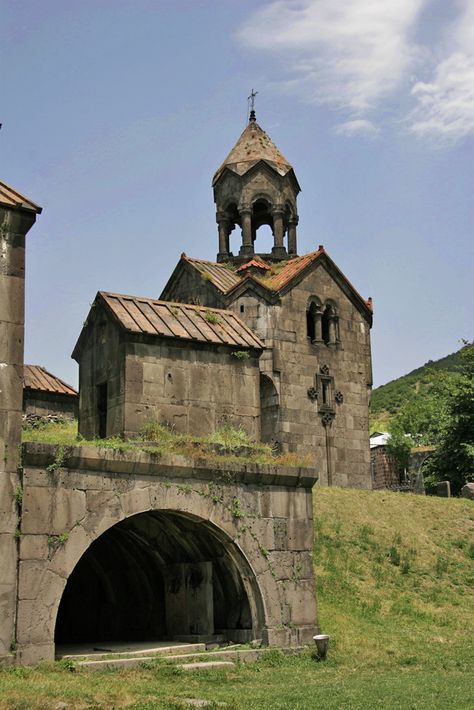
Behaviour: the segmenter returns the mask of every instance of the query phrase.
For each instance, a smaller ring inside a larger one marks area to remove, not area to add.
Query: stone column
[[[335,347],[337,342],[337,318],[334,314],[330,314],[329,319],[329,342],[328,344]]]
[[[287,254],[284,244],[284,225],[283,221],[284,211],[282,207],[275,207],[272,212],[273,221],[274,246],[271,253],[275,256],[285,258]]]
[[[322,317],[323,313],[320,307],[315,310],[314,317],[314,330],[315,334],[314,343],[322,343]]]
[[[15,627],[17,587],[18,542],[16,534],[19,524],[19,510],[17,501],[21,500],[20,452],[22,415],[23,381],[24,313],[25,236],[35,221],[37,211],[3,204],[0,191],[0,485],[0,658],[8,654],[15,644]]]
[[[217,257],[218,262],[226,261],[230,257],[229,245],[230,225],[231,227],[230,221],[226,215],[221,213],[217,213],[216,220],[218,224],[219,242],[219,251]]]
[[[242,231],[243,242],[239,252],[239,256],[248,256],[250,257],[254,255],[254,249],[252,237],[252,211],[250,207],[245,206],[240,209],[239,213],[241,217]]]
[[[288,253],[291,257],[297,255],[297,242],[296,229],[298,222],[298,218],[297,217],[290,219],[288,227]]]

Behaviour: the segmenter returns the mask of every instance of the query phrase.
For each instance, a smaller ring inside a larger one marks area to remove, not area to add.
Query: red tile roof
[[[255,259],[251,259],[250,261],[242,265],[236,269],[236,273],[244,271],[252,267],[266,271],[271,271],[271,267],[262,260]]]
[[[181,258],[194,267],[218,289],[225,295],[229,294],[245,280],[252,280],[274,294],[278,294],[304,273],[306,269],[319,260],[323,260],[331,269],[337,273],[342,282],[346,284],[356,299],[368,312],[372,313],[373,309],[372,299],[365,300],[358,292],[329,256],[321,244],[316,251],[275,264],[267,264],[258,255],[235,271],[227,265],[194,259],[183,254]],[[253,266],[266,269],[266,273],[260,274],[246,272],[246,268]]]
[[[233,312],[221,309],[213,309],[199,306],[103,292],[99,292],[98,297],[104,302],[111,313],[124,329],[131,333],[152,335],[194,341],[235,346],[242,348],[262,349],[264,346],[262,342]]]
[[[6,184],[0,181],[0,204],[20,209],[26,209],[40,214],[43,209],[27,198]]]
[[[30,365],[24,364],[24,389],[37,390],[74,396],[78,396],[78,392],[72,387],[48,371],[43,367],[35,365]]]

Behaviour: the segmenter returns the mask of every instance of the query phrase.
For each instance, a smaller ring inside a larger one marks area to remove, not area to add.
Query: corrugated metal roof
[[[213,179],[213,185],[215,184],[226,167],[230,169],[239,175],[243,175],[254,165],[260,160],[264,160],[272,166],[279,174],[283,176],[292,169],[291,165],[279,150],[270,138],[255,121],[251,121],[247,126],[230,152],[222,164],[216,172]]]
[[[390,433],[384,432],[377,432],[376,435],[371,435],[370,440],[370,449],[375,448],[379,446],[386,446],[391,437]]]
[[[221,292],[225,293],[235,286],[241,281],[241,277],[231,269],[222,264],[191,258],[185,255],[182,255],[182,259],[192,264],[192,266],[198,270],[204,278],[208,278]]]
[[[202,342],[235,346],[242,348],[262,349],[264,346],[262,342],[233,312],[221,309],[213,309],[194,305],[170,302],[103,292],[99,292],[99,297],[103,299],[113,315],[126,330],[133,333],[152,335]]]
[[[0,181],[0,204],[6,205],[12,207],[30,210],[39,214],[43,209],[27,198],[6,184]]]
[[[69,395],[73,396],[77,396],[78,392],[72,387],[51,373],[41,366],[24,364],[24,388]]]

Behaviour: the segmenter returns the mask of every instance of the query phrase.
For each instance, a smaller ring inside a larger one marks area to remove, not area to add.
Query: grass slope
[[[382,422],[388,418],[386,413],[394,414],[400,407],[404,403],[418,394],[429,389],[428,384],[431,377],[437,373],[459,371],[462,365],[461,353],[462,349],[436,361],[429,361],[424,365],[401,377],[373,390],[371,398],[371,412],[374,418],[378,418]]]
[[[71,673],[61,664],[30,669],[14,668],[0,672],[0,710],[131,708],[138,710],[189,708],[186,698],[214,701],[210,708],[225,707],[229,710],[303,710],[324,707],[331,710],[384,708],[423,709],[443,708],[470,709],[474,706],[474,651],[472,632],[474,625],[474,504],[467,500],[427,498],[407,494],[319,488],[314,493],[315,539],[314,558],[318,590],[319,618],[322,630],[332,636],[328,660],[317,664],[310,651],[297,658],[284,658],[273,650],[261,662],[228,670],[185,674],[162,661],[141,669],[117,672]]]

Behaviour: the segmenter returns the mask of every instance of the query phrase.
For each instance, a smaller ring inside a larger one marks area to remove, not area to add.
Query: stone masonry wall
[[[226,542],[229,552],[238,563],[249,596],[252,615],[252,636],[270,645],[290,645],[310,642],[316,630],[315,592],[312,557],[313,537],[311,488],[316,478],[313,470],[271,466],[197,463],[182,456],[159,457],[139,451],[121,452],[91,447],[76,447],[58,452],[55,447],[28,443],[24,446],[23,509],[21,524],[17,644],[19,662],[27,664],[54,659],[54,634],[57,611],[68,578],[91,543],[113,526],[131,516],[152,510],[173,511],[210,523]]]
[[[128,342],[126,350],[124,409],[124,432],[126,436],[137,434],[148,421],[157,421],[167,423],[178,432],[200,436],[207,435],[227,423],[236,428],[241,427],[254,439],[259,440],[260,434],[259,372],[258,357],[254,355],[241,360],[232,355],[227,347],[201,347],[194,342],[175,344],[172,340],[155,341],[151,343]]]
[[[25,390],[23,397],[23,415],[34,415],[40,417],[44,417],[50,415],[56,415],[68,419],[76,419],[78,415],[78,396],[75,397],[57,393],[41,392],[37,391]]]

